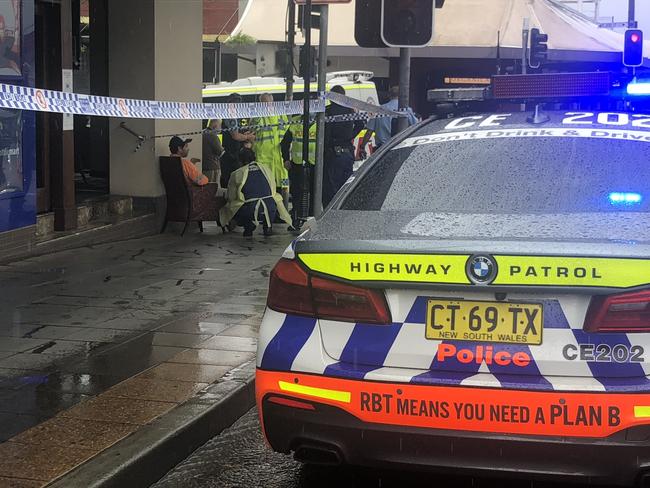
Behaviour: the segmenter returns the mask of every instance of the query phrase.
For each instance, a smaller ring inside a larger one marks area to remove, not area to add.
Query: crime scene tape
[[[5,84],[0,84],[0,108],[17,109],[68,114],[130,118],[195,120],[218,118],[224,119],[302,114],[303,110],[303,101],[297,101],[242,103],[193,103],[143,100],[109,97],[71,93]],[[325,99],[320,97],[310,101],[310,110],[314,113],[325,112]]]
[[[138,143],[135,149],[135,153],[143,146],[146,141],[150,140],[170,138],[174,136],[187,136],[202,135],[204,130],[198,131],[182,132],[171,134],[164,134],[149,136],[140,135],[129,129],[128,129],[123,122],[122,127],[132,134],[138,139]],[[392,117],[392,115],[382,114],[377,115],[366,113],[357,113],[353,114],[345,114],[325,117],[325,123],[334,123],[366,120],[373,118]],[[295,124],[295,121],[281,122],[276,124],[256,125],[235,125],[220,129],[220,133],[243,130],[252,131],[261,130],[269,128],[279,127],[282,129],[286,129]]]
[[[169,102],[150,100],[141,100],[71,93],[0,83],[0,108],[68,114],[131,118],[192,120],[253,118],[303,114],[303,102],[299,100],[278,102],[230,103],[201,103]],[[319,96],[317,100],[310,100],[310,112],[321,113],[325,111],[325,99],[355,110],[386,116],[397,117],[403,114],[336,93],[330,92]]]
[[[258,118],[264,117],[302,114],[304,106],[301,100],[272,102],[234,103],[195,103],[143,100],[80,94],[41,89],[0,83],[0,108],[27,110],[68,114],[130,118],[192,120],[219,119]],[[326,99],[343,106],[371,114],[395,117],[405,114],[393,111],[336,93],[330,92],[318,95],[318,99],[310,101],[310,113],[321,113],[325,111]]]
[[[275,124],[257,124],[235,125],[227,127],[223,127],[218,131],[222,132],[247,131],[254,131],[277,127],[289,129],[289,127],[297,123],[294,121],[282,121]],[[344,114],[325,117],[325,123],[332,123],[358,121],[367,120],[371,118],[393,117],[393,115],[381,114],[378,115],[366,113],[356,113],[354,114]],[[164,138],[175,136],[188,135],[198,135],[203,133],[203,129],[202,131],[185,132],[170,134],[150,136],[148,139]]]
[[[409,115],[403,111],[395,111],[356,99],[334,92],[326,92],[325,98],[345,107],[350,108],[363,112],[367,112],[379,115],[394,117],[404,117]]]

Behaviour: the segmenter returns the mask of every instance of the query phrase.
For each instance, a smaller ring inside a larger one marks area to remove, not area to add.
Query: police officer
[[[284,201],[288,203],[289,185],[288,171],[285,167],[281,149],[281,143],[289,126],[288,120],[286,116],[268,116],[254,119],[253,123],[256,127],[256,137],[253,145],[253,149],[256,155],[258,163],[266,166],[272,173],[275,179],[277,189],[282,195]],[[268,93],[260,95],[259,101],[263,103],[269,103],[273,102],[273,96]]]
[[[327,206],[337,192],[353,173],[354,155],[353,139],[363,128],[363,122],[341,121],[339,122],[327,122],[325,129],[324,165],[323,186],[323,207]],[[326,116],[336,116],[354,114],[354,110],[332,102],[326,109]],[[345,89],[338,85],[333,87],[331,91],[345,96]]]
[[[222,143],[225,153],[221,156],[220,165],[221,169],[220,182],[222,188],[227,188],[230,174],[241,166],[238,159],[241,148],[245,145],[250,145],[255,139],[255,134],[251,130],[246,128],[249,124],[249,120],[244,118],[238,119],[227,119],[223,121]],[[237,93],[232,93],[226,101],[230,104],[235,104],[242,103],[242,97]]]
[[[305,172],[303,168],[303,116],[298,115],[293,117],[286,136],[282,142],[282,149],[285,166],[288,171],[292,204],[291,214],[292,220],[292,227],[288,230],[295,230],[299,229],[301,225],[299,220],[298,209],[303,197],[303,193],[305,188],[304,181],[305,173],[310,179],[310,183],[309,188],[313,188],[313,171]],[[313,118],[309,127],[308,156],[309,170],[314,168],[316,157],[317,124]],[[309,215],[312,215],[312,203],[310,200],[309,205]]]
[[[244,228],[244,237],[251,237],[258,224],[262,222],[264,236],[272,236],[272,224],[277,214],[286,223],[290,223],[290,217],[283,204],[281,197],[275,191],[275,183],[272,173],[265,165],[259,164],[255,161],[256,157],[255,153],[249,148],[242,148],[239,155],[239,159],[243,166],[232,173],[230,177],[227,192],[227,204],[219,210],[219,221],[223,223],[230,222],[233,218],[236,223]]]

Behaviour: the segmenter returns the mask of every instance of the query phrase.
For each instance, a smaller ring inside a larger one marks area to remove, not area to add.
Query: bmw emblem
[[[496,278],[497,270],[497,265],[492,257],[483,255],[473,255],[468,261],[466,267],[466,273],[471,282],[478,285],[484,285],[489,284]]]

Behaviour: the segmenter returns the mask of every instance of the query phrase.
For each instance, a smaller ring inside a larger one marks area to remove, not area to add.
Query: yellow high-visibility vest
[[[303,160],[303,131],[302,118],[301,117],[294,119],[294,122],[291,126],[291,130],[293,137],[291,148],[291,155],[293,163],[298,164],[302,164]],[[309,126],[309,163],[314,165],[316,161],[317,126],[315,121]]]

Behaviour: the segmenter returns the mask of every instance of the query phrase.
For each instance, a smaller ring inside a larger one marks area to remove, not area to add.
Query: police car
[[[415,466],[477,474],[512,473],[531,478],[550,477],[613,485],[629,485],[646,481],[650,466],[650,115],[625,111],[568,110],[564,111],[474,114],[419,124],[376,154],[348,182],[316,225],[290,245],[271,273],[267,310],[260,328],[256,385],[258,407],[266,439],[277,452],[293,453],[298,460],[313,463],[397,467]]]

